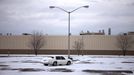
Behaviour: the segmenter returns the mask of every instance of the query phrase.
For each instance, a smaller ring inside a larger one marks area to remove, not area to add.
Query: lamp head
[[[90,6],[87,5],[82,7],[87,8]]]
[[[49,8],[55,8],[55,6],[49,6]]]

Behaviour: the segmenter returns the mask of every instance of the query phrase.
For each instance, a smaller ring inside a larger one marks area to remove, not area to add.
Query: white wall
[[[119,50],[119,48],[117,48],[116,44],[117,40],[116,42],[116,36],[102,35],[83,35],[84,49],[85,50]],[[30,38],[30,36],[0,36],[0,49],[31,49],[28,46]],[[68,48],[68,37],[66,36],[44,36],[45,40],[45,44],[43,48],[41,49],[50,49],[63,50]],[[71,49],[75,49],[73,48],[74,42],[75,41],[83,38],[82,37],[82,36],[71,36]],[[129,50],[134,50],[134,45],[133,47]]]

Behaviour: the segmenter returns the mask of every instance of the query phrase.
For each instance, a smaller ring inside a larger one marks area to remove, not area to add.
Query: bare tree
[[[123,53],[124,57],[125,56],[128,49],[131,48],[134,42],[134,40],[132,36],[130,35],[119,34],[117,37],[117,47],[121,49]]]
[[[78,40],[74,42],[74,45],[73,47],[76,51],[77,49],[77,54],[80,55],[80,50],[82,50],[84,45],[83,40]]]
[[[36,56],[38,53],[38,49],[39,51],[41,47],[42,48],[44,45],[45,41],[42,33],[41,32],[36,32],[35,30],[31,36],[29,44],[30,44],[29,47],[33,49]]]

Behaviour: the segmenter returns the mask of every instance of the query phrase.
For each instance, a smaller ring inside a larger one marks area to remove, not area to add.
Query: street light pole
[[[70,58],[70,35],[71,37],[70,28],[70,17],[71,13],[83,7],[86,8],[90,7],[87,5],[86,6],[82,6],[75,9],[71,11],[68,11],[62,8],[55,6],[49,6],[49,8],[57,8],[67,13],[68,13],[68,58]]]
[[[70,28],[70,12],[68,12],[68,58],[70,58],[70,35],[71,37]]]

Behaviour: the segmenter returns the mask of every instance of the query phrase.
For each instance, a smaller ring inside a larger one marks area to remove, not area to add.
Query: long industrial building
[[[122,54],[122,50],[121,49],[117,47],[117,36],[113,35],[81,35],[77,36],[71,36],[70,39],[70,45],[71,49],[70,47],[71,54],[77,54],[77,50],[74,47],[74,42],[80,40],[82,40],[83,44],[82,51],[81,49],[82,54],[87,55],[95,55],[99,54],[108,55],[120,55]],[[35,52],[29,47],[29,42],[31,38],[31,35],[17,35],[7,36],[3,35],[5,36],[0,36],[0,54],[6,54],[10,52],[12,54],[17,54],[15,53],[24,54],[31,54]],[[38,51],[39,54],[67,54],[68,50],[68,37],[66,36],[54,36],[44,35],[45,43],[43,47],[39,50]],[[134,55],[134,44],[133,47],[132,47],[127,50],[127,54],[130,55]],[[133,37],[134,39],[134,36]]]

